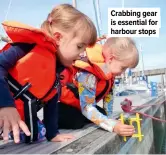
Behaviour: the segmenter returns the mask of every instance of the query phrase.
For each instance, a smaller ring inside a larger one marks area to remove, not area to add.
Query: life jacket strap
[[[22,89],[19,90],[16,95],[13,96],[13,97],[15,100],[18,99],[21,95],[27,91],[28,91],[28,90],[31,86],[31,84],[30,83],[26,83],[22,88]]]
[[[38,119],[37,114],[39,103],[37,104],[38,99],[32,94],[27,90],[31,87],[30,83],[28,83],[23,86],[22,86],[15,80],[9,75],[8,78],[8,83],[11,91],[14,95],[14,99],[21,99],[23,103],[24,109],[24,120],[26,124],[27,125],[29,130],[30,130],[31,134],[30,136],[26,136],[25,134],[25,142],[27,143],[31,143],[38,140],[38,128],[37,121]]]
[[[67,90],[68,88],[71,92],[72,90],[72,92],[77,99],[79,99],[79,97],[78,88],[72,83],[67,83]]]

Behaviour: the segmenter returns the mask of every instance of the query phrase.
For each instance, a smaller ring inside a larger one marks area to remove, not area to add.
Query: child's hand
[[[61,142],[66,141],[70,139],[74,139],[75,137],[73,135],[69,134],[59,134],[50,141],[55,142]]]
[[[134,126],[130,125],[123,124],[120,122],[118,122],[115,126],[113,130],[113,132],[117,133],[118,135],[125,136],[132,136],[134,134],[135,130]]]
[[[6,141],[8,141],[9,137],[9,133],[12,131],[13,131],[14,141],[15,143],[19,143],[20,139],[20,130],[21,128],[23,132],[28,136],[30,136],[30,132],[26,124],[22,121],[18,112],[16,108],[12,107],[4,107],[6,108],[1,108],[0,111],[0,127],[3,127],[3,139]]]

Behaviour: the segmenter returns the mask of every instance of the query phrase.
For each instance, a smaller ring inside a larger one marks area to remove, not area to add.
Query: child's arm
[[[113,108],[113,102],[114,104],[113,99],[113,88],[111,88],[110,92],[105,96],[103,100],[103,105],[105,106],[103,106],[105,111],[106,111],[108,118],[112,118]]]
[[[112,132],[113,129],[117,122],[117,121],[109,119],[108,118],[108,117],[99,112],[96,108],[96,102],[95,98],[96,92],[96,84],[97,80],[95,76],[94,75],[87,72],[81,72],[78,76],[77,80],[78,82],[78,87],[80,99],[81,110],[82,110],[83,115],[96,124],[108,131]]]
[[[13,99],[9,90],[8,85],[6,78],[7,78],[8,70],[14,66],[18,60],[24,56],[30,49],[32,45],[22,44],[16,43],[18,44],[13,44],[9,49],[1,53],[0,54],[0,108],[5,107],[15,107],[14,103],[14,99]]]
[[[11,95],[10,91],[8,87],[7,78],[8,70],[14,66],[18,60],[22,57],[35,46],[33,45],[34,46],[27,44],[22,44],[16,43],[18,44],[13,44],[9,49],[1,53],[0,54],[0,127],[3,127],[3,134],[4,140],[8,140],[8,134],[10,131],[8,130],[13,129],[14,139],[16,143],[19,142],[19,127],[24,131],[26,135],[30,135],[30,133],[27,127],[23,121],[21,121],[20,117],[16,109],[15,110],[14,100]]]
[[[74,138],[73,135],[69,134],[60,134],[58,130],[58,106],[57,108],[58,104],[57,102],[58,100],[58,95],[57,95],[54,97],[49,101],[48,102],[44,107],[44,121],[43,121],[46,128],[46,137],[48,141],[57,142],[61,142],[65,141],[69,139],[73,139]],[[65,114],[65,111],[64,112]]]
[[[57,95],[54,97],[49,101],[48,102],[44,107],[44,121],[43,121],[46,128],[46,137],[49,141],[55,137],[56,137],[57,134],[59,134],[58,127],[58,109],[57,105],[58,103],[57,104],[58,99],[57,96],[59,95]]]
[[[134,129],[133,126],[128,125],[124,125],[120,123],[120,122],[116,120],[110,119],[109,118],[98,111],[95,106],[96,106],[95,96],[96,94],[96,83],[97,81],[95,76],[87,72],[83,72],[79,73],[77,78],[78,84],[78,88],[79,92],[80,102],[82,113],[84,116],[93,122],[97,125],[106,130],[110,132],[115,132],[118,134],[128,136],[133,134],[134,133]]]

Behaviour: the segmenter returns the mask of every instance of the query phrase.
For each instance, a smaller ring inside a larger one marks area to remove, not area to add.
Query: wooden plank
[[[104,153],[113,154],[117,154],[122,147],[124,146],[125,142],[124,143],[122,137],[119,136],[115,134],[100,130],[95,130],[94,132],[89,134],[78,140],[66,146],[59,150],[54,152],[56,154],[67,154],[65,153],[74,154],[100,154]],[[152,103],[156,103],[157,106],[153,107],[150,106],[140,110],[143,112],[151,114],[149,115],[154,115],[154,114],[158,109],[160,105],[159,104],[160,103],[164,101],[164,97],[160,97],[156,99],[152,99],[152,100],[148,102],[148,104]],[[145,118],[144,120],[150,120],[149,118]],[[137,139],[134,139],[133,142],[137,141]],[[147,127],[146,123],[144,126]],[[144,121],[141,122],[144,123]],[[131,148],[129,147],[128,147],[129,149]],[[151,112],[153,113],[148,113]],[[122,151],[121,153],[123,153]],[[157,104],[158,103],[158,106]],[[147,129],[148,131],[148,128]]]
[[[76,153],[81,154],[87,154],[85,153],[92,154],[96,153],[98,154],[102,153],[102,151],[98,152],[96,151],[102,150],[103,145],[105,150],[106,149],[106,145],[109,143],[110,144],[108,149],[112,150],[116,151],[114,150],[118,151],[113,153],[117,153],[120,148],[119,146],[121,145],[119,145],[120,143],[121,142],[119,137],[119,144],[117,144],[117,140],[116,139],[116,144],[115,142],[115,138],[117,139],[116,136],[118,136],[114,133],[107,132],[101,136],[85,147],[78,152]],[[111,154],[113,151],[111,152],[110,150]],[[110,143],[108,142],[111,141]],[[108,150],[107,152],[109,152]],[[116,148],[118,149],[115,149]]]
[[[49,142],[45,141],[40,143],[28,145],[26,144],[19,144],[17,145],[12,143],[4,145],[3,144],[0,148],[0,153],[3,154],[22,154],[22,153],[26,154],[40,153],[49,154],[60,149],[69,144],[75,141],[89,133],[90,133],[98,128],[96,125],[91,124],[86,126],[82,129],[78,130],[66,130],[65,132],[71,132],[76,138],[73,140],[72,140],[65,142],[59,142],[53,143],[55,142]],[[64,133],[64,129],[63,132]]]
[[[89,125],[84,127],[83,129],[79,130],[61,130],[62,133],[73,133],[74,136],[75,134],[76,139],[69,141],[61,143],[54,143],[45,141],[40,143],[28,145],[26,144],[18,144],[18,145],[11,143],[4,145],[0,146],[0,154],[14,154],[12,153],[16,154],[25,153],[29,154],[34,153],[43,153],[47,154],[54,153],[61,153],[63,147],[64,148],[68,148],[66,147],[70,145],[74,146],[79,143],[78,143],[76,142],[80,142],[80,144],[82,144],[83,145],[78,147],[85,147],[84,151],[78,150],[80,151],[76,150],[80,153],[85,152],[85,149],[91,149],[86,145],[88,144],[83,144],[82,143],[80,139],[80,138],[84,140],[84,143],[87,141],[91,143],[91,147],[93,147],[95,143],[94,141],[97,139],[88,139],[88,137],[90,137],[94,135],[99,136],[97,132],[102,133],[98,131],[95,130],[99,127],[91,124]],[[152,103],[160,102],[164,101],[164,99],[163,97],[159,97],[158,99],[153,99],[147,104]],[[107,136],[101,135],[103,137],[99,139],[101,140],[107,138]],[[114,115],[114,117],[118,117],[118,115]],[[143,110],[144,111],[146,108]],[[104,142],[103,140],[102,142]],[[81,138],[82,137],[84,138]],[[69,150],[70,152],[70,149]]]
[[[107,131],[101,130],[102,129],[98,129],[94,131],[93,132],[88,134],[81,138],[66,146],[52,153],[55,154],[75,154],[77,153],[88,145],[92,143],[94,143],[92,142],[104,135]]]

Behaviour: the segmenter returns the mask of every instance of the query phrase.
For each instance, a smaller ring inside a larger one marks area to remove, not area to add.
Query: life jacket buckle
[[[54,88],[56,88],[57,90],[59,83],[56,79],[54,86]]]
[[[56,88],[57,89],[60,84],[60,75],[58,74],[56,74],[56,79],[54,84],[54,88]]]
[[[18,92],[13,98],[16,100],[17,99],[31,87],[31,84],[30,83],[26,83],[22,88],[22,89],[18,91]]]

